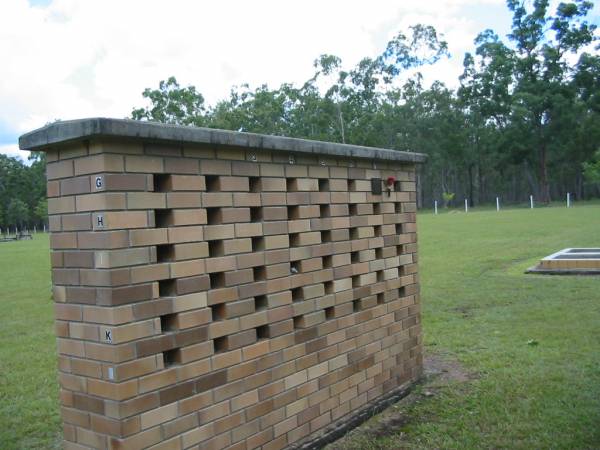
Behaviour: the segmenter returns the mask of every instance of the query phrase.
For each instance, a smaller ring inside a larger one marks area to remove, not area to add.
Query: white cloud
[[[18,148],[18,144],[10,144],[8,145],[0,145],[0,154],[5,154],[12,157],[16,157],[20,158],[27,163],[30,152],[21,150]]]
[[[395,33],[415,23],[432,24],[445,35],[455,58],[425,72],[452,85],[460,72],[463,53],[471,48],[473,39],[479,31],[495,23],[480,23],[481,9],[504,10],[504,0],[480,0],[362,1],[263,1],[257,2],[225,0],[218,2],[134,0],[55,0],[46,7],[33,7],[25,0],[3,0],[0,18],[0,60],[4,62],[0,84],[0,125],[17,133],[29,131],[55,119],[69,119],[93,116],[127,117],[134,106],[142,106],[142,89],[156,86],[159,80],[175,75],[182,84],[194,84],[210,103],[226,96],[231,86],[247,82],[254,86],[265,82],[275,86],[283,82],[302,82],[312,74],[312,62],[321,53],[337,54],[349,67],[363,57],[377,54]]]

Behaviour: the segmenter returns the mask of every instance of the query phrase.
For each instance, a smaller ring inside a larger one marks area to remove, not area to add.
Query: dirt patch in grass
[[[450,385],[467,383],[477,378],[477,374],[468,371],[457,361],[449,356],[432,353],[427,353],[424,358],[424,375],[421,381],[410,394],[366,422],[335,442],[326,447],[327,450],[374,449],[381,447],[372,444],[378,439],[394,435],[395,443],[402,442],[403,428],[410,424],[411,418],[406,412],[413,403],[425,401],[436,396],[439,391]]]
[[[424,373],[425,379],[424,386],[428,386],[433,388],[438,387],[443,387],[451,383],[465,383],[477,378],[476,374],[469,372],[457,361],[449,357],[436,354],[426,354],[424,358]]]
[[[469,306],[463,306],[459,307],[455,307],[450,310],[451,311],[458,314],[463,318],[468,319],[466,318],[471,318],[473,315],[473,310],[476,308]]]

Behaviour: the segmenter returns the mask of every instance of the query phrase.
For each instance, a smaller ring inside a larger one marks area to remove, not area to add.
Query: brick
[[[300,316],[294,319],[294,324],[296,328],[307,328],[315,326],[321,323],[325,322],[326,318],[325,315],[325,311],[317,311],[312,313],[311,313]]]
[[[166,208],[166,198],[165,194],[157,192],[128,192],[127,195],[127,209],[131,210],[138,209],[155,209]]]
[[[48,180],[63,178],[72,177],[74,173],[74,168],[73,161],[62,161],[56,162],[48,163],[46,167],[46,175]]]
[[[177,173],[182,174],[197,174],[199,170],[199,163],[196,159],[176,157],[178,158],[165,158],[164,161],[165,172],[173,174]]]
[[[259,236],[263,234],[263,223],[235,223],[234,226],[235,234],[234,232],[236,238]]]
[[[110,383],[99,380],[89,379],[87,385],[88,393],[99,397],[116,400],[125,400],[123,399],[131,398],[137,394],[137,380],[134,380],[121,383]]]
[[[192,192],[170,192],[166,194],[166,207],[171,209],[174,208],[198,208],[202,206],[201,197],[200,193]]]
[[[195,242],[200,241],[204,239],[204,228],[201,226],[185,226],[187,227],[170,228],[167,230],[168,236],[168,242],[172,244],[178,243]]]
[[[258,164],[246,162],[236,161],[232,163],[232,174],[235,175],[248,176],[252,176],[256,177],[259,176],[259,169]]]
[[[73,214],[71,215],[66,215],[62,217],[62,231],[75,231],[90,230],[92,227],[91,214]]]
[[[111,268],[144,264],[149,264],[151,261],[149,248],[144,247],[130,249],[114,250],[96,251],[94,255],[94,266],[97,268]]]
[[[229,207],[233,206],[233,194],[226,192],[202,192],[202,205],[207,208],[214,207]]]
[[[271,178],[265,177],[261,179],[261,192],[285,192],[287,189],[286,182],[286,178]]]
[[[197,242],[193,243],[187,243],[183,244],[167,245],[159,247],[158,252],[159,259],[166,261],[180,261],[192,259],[204,258],[209,256],[209,247],[207,242]]]
[[[233,194],[233,207],[257,207],[261,206],[261,197],[260,193],[241,193],[237,192]]]
[[[149,226],[148,213],[145,211],[129,211],[125,212],[111,211],[101,213],[93,213],[93,224],[94,230],[128,229],[129,228],[144,228]]]
[[[109,231],[105,232],[97,231],[95,232],[83,232],[77,233],[77,241],[80,248],[85,249],[106,249],[123,248],[129,245],[128,235],[127,231]]]
[[[74,160],[74,175],[80,175],[107,172],[124,172],[124,163],[123,156],[110,154],[100,154]]]
[[[200,160],[200,173],[207,175],[231,175],[231,161],[215,160]]]
[[[168,233],[167,229],[133,229],[128,232],[129,238],[129,243],[132,247],[154,245],[166,244],[168,241]],[[118,233],[124,233],[125,237],[127,232],[115,232]]]
[[[126,174],[105,174],[99,175],[101,178],[100,183],[96,183],[98,176],[90,176],[90,183],[94,191],[104,190],[105,191],[144,191],[149,190],[153,184],[149,183],[148,176],[144,174]]]
[[[78,195],[76,198],[76,208],[78,212],[87,211],[112,210],[121,210],[126,209],[127,204],[126,199],[126,195],[123,193],[98,193],[100,194]]]
[[[141,429],[147,429],[160,424],[164,423],[173,419],[177,417],[177,406],[174,402],[173,404],[167,405],[142,414],[140,415],[141,425]]]
[[[75,197],[60,197],[58,198],[48,198],[48,214],[60,214],[71,213],[75,212]]]
[[[249,191],[249,181],[247,177],[219,176],[214,177],[210,177],[207,181],[207,186],[208,190],[216,192],[217,191],[227,192],[230,191],[245,192]]]
[[[235,239],[227,240],[223,241],[223,255],[229,255],[233,254],[251,252],[252,250],[252,243],[251,239],[245,238],[247,239]]]
[[[58,197],[60,194],[60,182],[58,181],[48,181],[47,184],[47,196],[50,197]]]
[[[65,196],[78,194],[89,193],[91,192],[90,178],[86,176],[82,177],[78,177],[66,179],[60,181],[60,195]]]
[[[292,234],[290,238],[290,245],[294,247],[319,244],[321,243],[321,233],[317,232],[311,232],[307,233],[302,233]]]
[[[207,224],[207,220],[206,209],[186,209],[184,210],[159,210],[155,211],[155,215],[156,225],[160,227],[175,227],[189,225]]]
[[[163,159],[159,157],[139,156],[125,156],[125,170],[128,172],[143,172],[148,173],[159,172],[163,172]]]
[[[211,225],[204,227],[204,240],[220,240],[229,239],[233,238],[235,234],[235,230],[234,225]]]
[[[287,190],[291,192],[302,191],[318,191],[319,189],[318,180],[310,178],[294,178],[292,179],[288,179],[287,186]]]
[[[250,209],[248,208],[211,208],[207,211],[208,213],[208,220],[209,224],[222,224],[242,222],[248,222],[251,220]]]

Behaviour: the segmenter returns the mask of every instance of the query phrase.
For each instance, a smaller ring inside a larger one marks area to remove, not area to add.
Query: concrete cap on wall
[[[94,138],[123,138],[152,142],[220,145],[260,150],[268,150],[376,160],[422,163],[426,162],[427,156],[423,154],[410,152],[353,145],[233,131],[121,119],[101,118],[88,118],[76,120],[56,122],[22,135],[19,139],[19,149],[42,151],[59,144]]]

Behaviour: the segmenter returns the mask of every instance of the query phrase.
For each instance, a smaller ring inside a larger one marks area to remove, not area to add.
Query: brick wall
[[[42,146],[46,150],[56,328],[65,448],[162,449],[279,449],[299,445],[352,418],[356,412],[417,379],[422,371],[415,215],[415,162],[290,153],[282,150],[187,143],[162,143],[155,140],[94,136]],[[383,194],[372,194],[372,178],[382,178]],[[389,195],[384,185],[388,175],[397,179]]]

